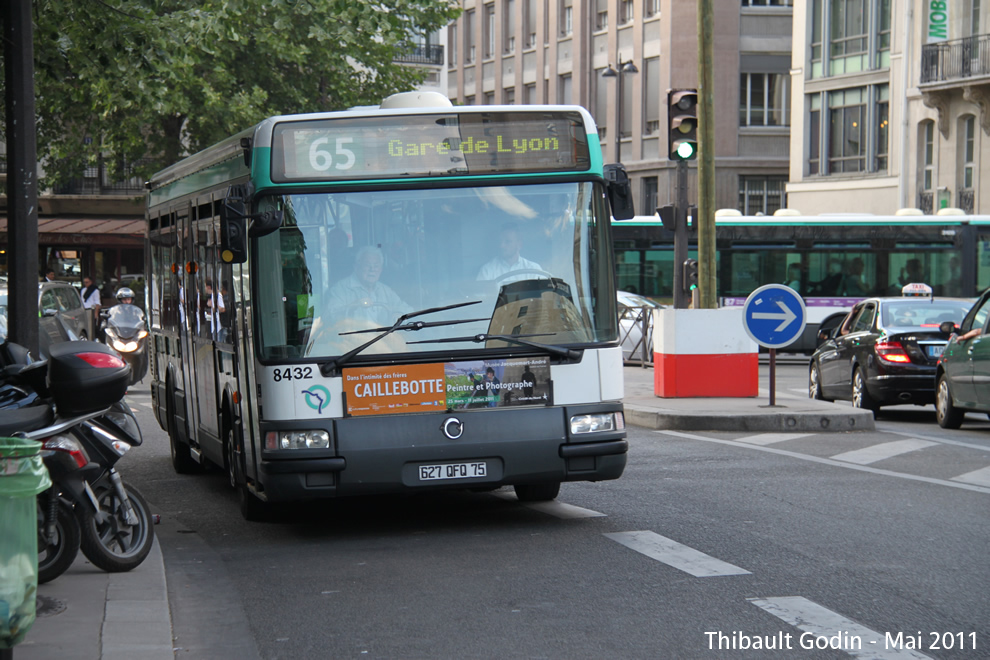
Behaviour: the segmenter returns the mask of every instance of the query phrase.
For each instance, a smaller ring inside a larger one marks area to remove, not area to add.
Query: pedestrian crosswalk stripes
[[[602,517],[606,517],[607,514],[576,506],[567,504],[553,500],[554,501],[524,503],[526,507],[561,519],[572,519]],[[512,493],[508,491],[499,491],[493,493],[495,496],[508,501],[518,501],[516,496]]]
[[[980,469],[963,474],[952,478],[952,480],[984,486],[990,487],[990,467],[985,467]]]
[[[748,575],[750,572],[650,531],[632,531],[628,532],[606,533],[605,536],[635,551],[696,577],[707,577],[741,575]]]
[[[830,458],[826,458],[796,451],[782,449],[775,447],[752,444],[739,439],[727,439],[707,437],[696,433],[689,433],[667,430],[656,430],[657,434],[742,448],[785,456],[811,462],[897,478],[939,485],[986,494],[990,494],[990,484],[986,484],[982,481],[964,481],[957,478],[945,479],[884,469]]]
[[[764,445],[773,444],[790,440],[798,439],[810,436],[812,434],[804,433],[766,433],[762,434],[744,437],[737,440],[749,444]]]
[[[933,446],[938,443],[917,439],[907,439],[883,443],[856,450],[834,455],[830,458],[836,460],[864,465],[881,461],[892,457]]]
[[[876,660],[924,660],[931,657],[913,650],[899,647],[891,642],[897,638],[887,633],[877,632],[803,597],[791,596],[787,597],[753,598],[747,599],[754,605],[806,633],[791,641],[791,648],[795,650],[829,649],[840,650],[852,657]]]

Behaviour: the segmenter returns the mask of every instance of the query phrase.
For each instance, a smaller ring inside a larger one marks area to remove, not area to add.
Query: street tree
[[[49,184],[74,177],[100,160],[113,175],[147,176],[158,169],[274,114],[338,110],[357,105],[377,105],[385,95],[414,88],[424,78],[425,70],[397,62],[426,35],[448,24],[460,11],[452,0],[119,0],[34,0],[34,35],[38,152]]]

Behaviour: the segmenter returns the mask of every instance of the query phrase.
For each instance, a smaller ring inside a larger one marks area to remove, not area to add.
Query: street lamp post
[[[622,122],[623,80],[623,74],[638,74],[638,69],[632,60],[623,62],[617,53],[617,67],[613,68],[610,64],[601,74],[603,78],[618,78],[616,101],[616,129],[614,139],[614,163],[620,163],[620,145]]]

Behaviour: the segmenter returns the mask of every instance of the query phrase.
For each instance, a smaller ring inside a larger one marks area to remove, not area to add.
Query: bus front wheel
[[[555,499],[559,493],[560,487],[560,482],[545,484],[515,484],[514,489],[518,500],[524,502],[530,502],[547,501]]]

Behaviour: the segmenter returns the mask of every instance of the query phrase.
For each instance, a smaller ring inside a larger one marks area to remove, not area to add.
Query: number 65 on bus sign
[[[345,146],[354,143],[353,137],[341,137],[335,138],[335,152],[333,153],[329,150],[330,138],[326,137],[314,139],[309,148],[309,164],[312,169],[319,172],[327,171],[332,167],[342,171],[351,169],[356,164],[356,157],[354,152]],[[334,156],[338,157],[336,163]],[[338,159],[343,156],[343,161]]]

